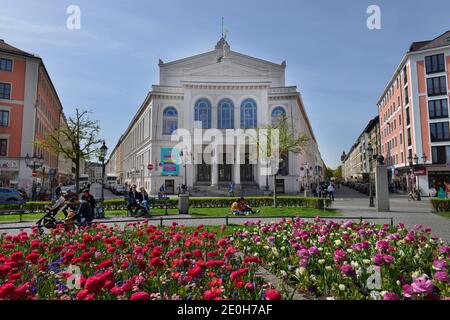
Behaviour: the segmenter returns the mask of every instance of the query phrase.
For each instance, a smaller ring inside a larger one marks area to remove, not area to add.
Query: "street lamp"
[[[372,169],[372,162],[373,152],[374,150],[371,143],[369,141],[369,143],[366,150],[367,156],[369,160],[369,207],[375,207],[374,203],[374,199],[372,191],[372,183],[371,179]]]
[[[99,150],[100,151],[99,155],[99,159],[102,163],[102,176],[101,195],[101,199],[103,202],[104,198],[104,188],[105,170],[105,160],[108,148],[107,147],[105,143],[105,140],[103,140],[103,143]]]
[[[36,177],[37,175],[36,170],[44,166],[44,159],[42,155],[42,152],[40,157],[36,157],[35,153],[31,159],[29,155],[27,152],[25,159],[26,166],[30,168],[32,171],[33,182],[32,189],[32,201],[36,201],[36,187],[37,189],[36,182]]]
[[[187,186],[187,162],[190,155],[189,151],[186,149],[180,151],[180,156],[183,160],[184,168],[184,184],[186,188]]]
[[[414,168],[418,166],[419,164],[419,158],[416,153],[416,155],[413,158],[411,154],[408,158],[409,164],[413,173],[414,173]],[[421,201],[420,182],[418,177],[417,179],[417,191],[418,189],[417,197],[417,201]],[[422,156],[423,162],[423,164],[426,164],[427,160],[427,157],[425,153],[424,152]]]

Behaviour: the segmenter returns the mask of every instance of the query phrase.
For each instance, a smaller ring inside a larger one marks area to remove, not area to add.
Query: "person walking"
[[[228,196],[230,197],[234,197],[235,195],[234,191],[235,189],[235,184],[232,182],[230,182],[228,186]]]
[[[333,201],[335,200],[334,195],[334,187],[332,183],[333,182],[330,182],[328,187],[327,190],[328,193],[331,200]]]

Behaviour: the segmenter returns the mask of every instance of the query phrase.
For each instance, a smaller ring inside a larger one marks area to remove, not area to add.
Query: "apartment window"
[[[405,87],[405,104],[406,106],[409,102],[409,98],[408,87]]]
[[[10,99],[11,91],[11,84],[4,83],[0,83],[0,99]]]
[[[9,111],[1,110],[0,111],[0,126],[3,127],[8,127],[9,125]]]
[[[440,77],[428,78],[427,80],[428,96],[444,95],[447,94],[447,88],[446,79],[445,75]]]
[[[410,125],[410,119],[409,108],[406,108],[406,124],[407,126]]]
[[[404,81],[404,85],[406,85],[408,83],[407,76],[407,70],[406,65],[403,70]]]
[[[400,144],[402,145],[403,140],[403,136],[401,132],[400,134]],[[402,161],[403,163],[403,160]]]
[[[438,99],[440,100],[435,100],[429,101],[429,115],[430,119],[448,118],[448,100],[446,99]]]
[[[425,57],[426,65],[426,73],[429,74],[441,72],[445,72],[444,54],[441,54],[437,55],[429,56]]]
[[[7,143],[8,143],[7,139],[0,139],[0,157],[6,157],[7,155]]]
[[[411,146],[412,145],[411,134],[411,130],[412,129],[408,128],[407,132],[408,146]]]
[[[400,127],[402,124],[401,119],[401,115],[399,115],[399,123]]]
[[[1,58],[0,61],[0,71],[5,71],[12,72],[12,60],[10,59]]]
[[[447,164],[450,160],[450,146],[439,146],[437,147],[432,147],[432,160],[433,164]]]
[[[434,123],[430,124],[431,141],[433,142],[450,141],[449,122],[441,122],[439,123]]]

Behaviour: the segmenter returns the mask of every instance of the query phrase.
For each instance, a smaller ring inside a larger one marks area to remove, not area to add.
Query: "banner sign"
[[[162,172],[162,176],[177,176],[179,175],[179,171],[178,158],[179,157],[178,150],[174,148],[161,148],[161,154]]]
[[[421,167],[423,166],[414,168],[413,172],[414,176],[425,176],[427,175],[427,171],[426,167]]]

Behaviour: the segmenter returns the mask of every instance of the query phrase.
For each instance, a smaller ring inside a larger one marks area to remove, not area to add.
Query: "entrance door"
[[[240,167],[241,182],[252,182],[254,181],[253,176],[253,166],[254,165],[250,164],[250,157],[249,153],[246,153],[245,156],[245,164],[242,164]]]
[[[218,166],[219,174],[219,181],[222,182],[230,182],[232,179],[232,166],[231,164],[227,164],[226,160],[226,155],[224,152],[223,157],[223,164],[219,164]]]
[[[276,193],[279,194],[284,194],[285,192],[285,180],[283,179],[276,179]]]
[[[165,193],[171,195],[175,194],[175,180],[165,180]]]
[[[211,165],[205,163],[204,159],[203,162],[203,163],[199,165],[197,165],[197,181],[200,182],[211,182]]]

